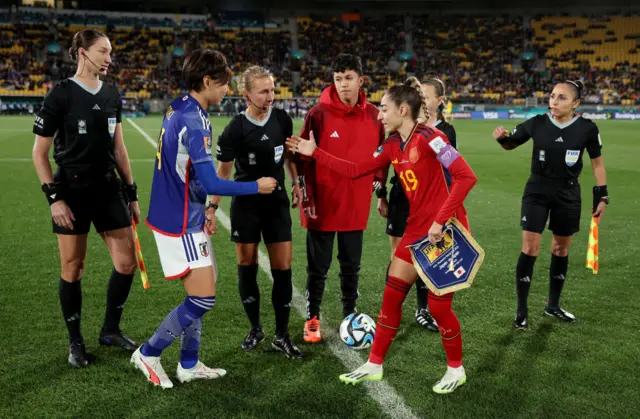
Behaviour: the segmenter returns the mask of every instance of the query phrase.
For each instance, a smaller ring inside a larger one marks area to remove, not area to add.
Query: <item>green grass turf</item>
[[[458,294],[453,305],[462,323],[468,384],[446,398],[432,393],[430,387],[445,371],[445,358],[438,334],[425,333],[414,324],[415,294],[412,290],[405,305],[402,327],[385,363],[385,378],[418,417],[558,418],[563,417],[633,417],[639,414],[640,401],[638,361],[640,354],[636,317],[640,309],[637,266],[638,204],[640,193],[640,147],[637,122],[599,121],[612,203],[601,224],[600,273],[597,277],[584,268],[593,178],[587,161],[582,179],[583,193],[582,231],[576,235],[570,253],[569,273],[562,302],[579,320],[567,326],[541,316],[547,294],[550,234],[546,232],[530,293],[530,332],[514,332],[511,327],[515,307],[514,268],[520,249],[519,211],[521,194],[529,171],[530,143],[513,152],[505,152],[490,138],[497,121],[455,121],[460,148],[480,180],[466,202],[474,235],[486,251],[486,259],[473,287]],[[104,312],[105,290],[112,263],[98,235],[91,232],[83,285],[84,298],[82,327],[89,350],[97,355],[99,363],[87,370],[72,370],[66,365],[67,342],[58,299],[59,260],[48,209],[30,160],[32,119],[28,117],[0,118],[0,214],[2,274],[0,309],[3,333],[0,348],[0,417],[340,417],[380,418],[385,413],[362,387],[346,387],[336,378],[346,370],[324,345],[313,346],[302,343],[303,316],[292,310],[291,332],[308,358],[298,363],[266,351],[268,340],[257,351],[246,354],[238,347],[249,327],[237,294],[235,250],[222,226],[214,240],[220,271],[217,306],[205,319],[200,357],[208,364],[229,370],[227,377],[210,382],[195,382],[166,391],[151,387],[118,350],[98,348],[97,337]],[[166,314],[185,296],[179,282],[164,282],[152,233],[144,226],[139,233],[152,287],[144,292],[137,275],[123,319],[124,332],[141,341],[149,338]],[[382,219],[376,214],[374,201],[366,237],[358,308],[375,318],[379,310],[389,249]],[[140,194],[142,212],[146,215],[155,149],[129,124],[122,124]],[[341,310],[337,262],[334,258],[322,307],[330,327],[337,328]],[[298,210],[294,210],[294,285],[303,293],[306,281],[305,231],[299,226]],[[263,324],[269,337],[275,331],[269,283],[264,272],[260,273]],[[134,121],[154,139],[162,122],[157,116]],[[171,377],[175,374],[179,344],[171,346],[162,359]],[[212,118],[216,135],[228,120]],[[228,214],[229,200],[225,199],[221,206]],[[503,122],[509,130],[516,122]]]

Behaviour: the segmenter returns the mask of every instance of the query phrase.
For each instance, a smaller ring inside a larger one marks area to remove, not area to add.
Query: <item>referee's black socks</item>
[[[552,254],[549,273],[550,277],[549,298],[547,305],[554,308],[559,308],[559,301],[563,286],[565,281],[568,268],[568,256],[563,257]]]
[[[417,302],[418,311],[419,310],[427,309],[428,305],[428,288],[426,284],[419,277],[415,283],[416,288]]]
[[[245,312],[251,324],[252,329],[257,329],[261,328],[260,319],[260,295],[257,280],[258,265],[238,265],[239,293]]]
[[[102,329],[107,333],[116,333],[120,332],[120,322],[125,303],[128,297],[133,282],[134,274],[121,274],[114,267],[109,281],[107,291],[107,297],[105,317]]]
[[[59,295],[63,316],[68,330],[70,343],[73,343],[78,341],[82,341],[82,337],[80,329],[82,301],[81,280],[74,282],[67,282],[60,278],[59,287]]]
[[[277,270],[273,269],[271,270],[274,282],[272,290],[272,303],[275,311],[276,329],[276,336],[281,337],[288,333],[289,320],[292,300],[292,273],[291,269],[283,270]]]
[[[516,267],[516,285],[518,304],[518,316],[523,317],[527,315],[528,310],[527,301],[529,293],[533,272],[535,262],[537,258],[536,256],[530,256],[521,252]]]

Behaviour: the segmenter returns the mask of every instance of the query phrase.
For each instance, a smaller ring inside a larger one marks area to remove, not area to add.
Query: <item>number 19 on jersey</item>
[[[418,180],[413,170],[409,169],[404,171],[400,172],[399,176],[407,192],[411,191],[415,191],[418,185]]]

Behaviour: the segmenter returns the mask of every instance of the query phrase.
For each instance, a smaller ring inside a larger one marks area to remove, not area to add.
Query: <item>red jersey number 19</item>
[[[416,190],[418,184],[418,180],[413,170],[409,169],[408,170],[402,171],[399,175],[405,188],[407,192]]]

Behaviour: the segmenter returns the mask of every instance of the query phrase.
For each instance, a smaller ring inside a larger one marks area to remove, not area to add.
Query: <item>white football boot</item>
[[[173,384],[165,372],[160,362],[160,357],[144,356],[141,352],[141,346],[133,354],[130,361],[137,368],[143,372],[148,381],[152,383],[156,386],[160,386],[164,389],[172,388]]]
[[[213,368],[208,367],[199,360],[196,365],[192,368],[188,369],[182,367],[181,363],[178,363],[177,372],[177,380],[183,383],[198,379],[214,379],[222,377],[226,375],[227,371],[223,369]]]
[[[457,388],[462,385],[466,383],[466,374],[464,368],[461,366],[457,368],[448,367],[447,371],[443,377],[433,386],[433,391],[438,394],[448,394],[453,392]]]

